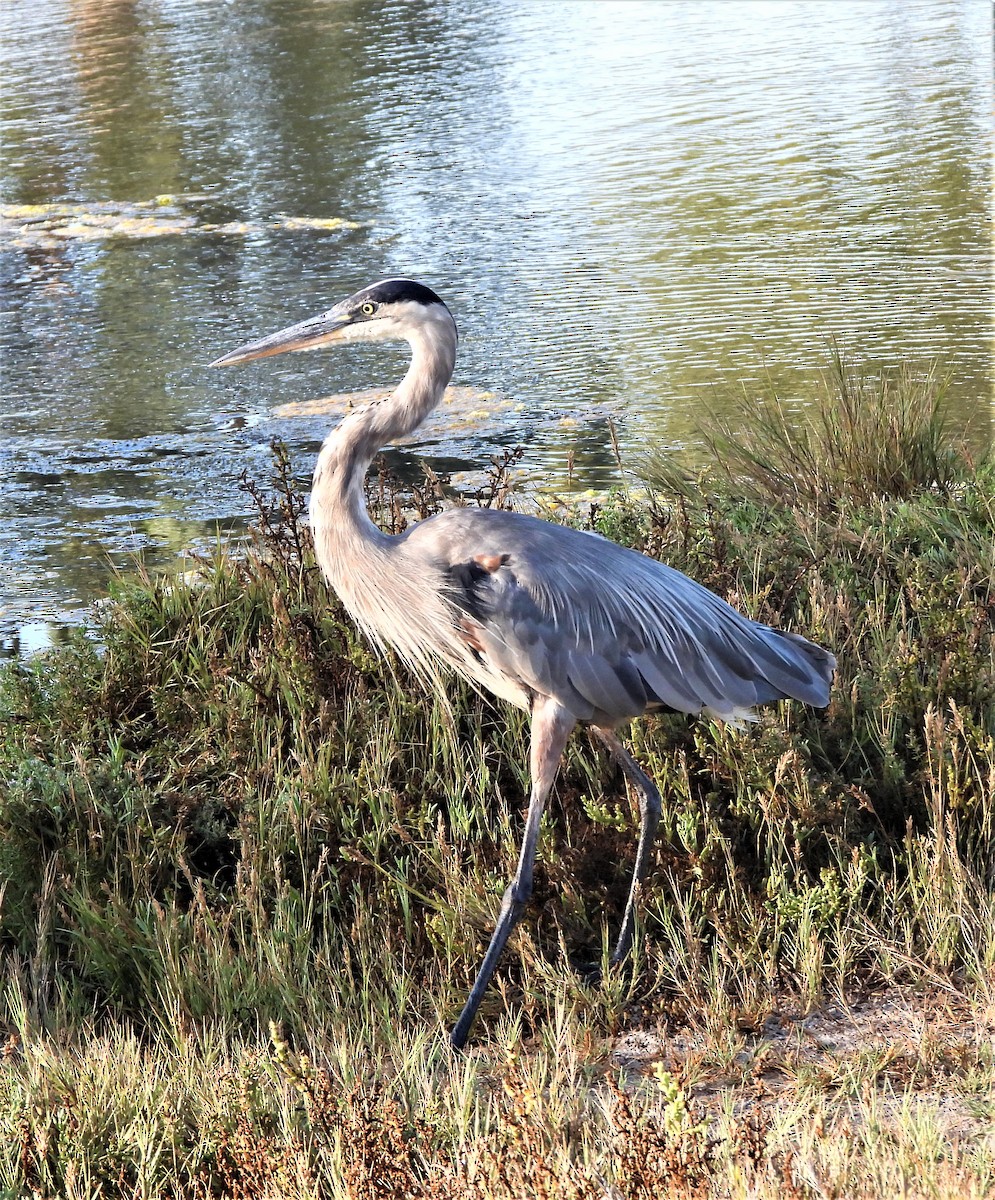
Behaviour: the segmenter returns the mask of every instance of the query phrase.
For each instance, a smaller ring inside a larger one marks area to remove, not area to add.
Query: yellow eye
[[[362,313],[368,316],[372,315],[376,310],[376,305],[371,302],[367,302],[362,305],[361,309]]]

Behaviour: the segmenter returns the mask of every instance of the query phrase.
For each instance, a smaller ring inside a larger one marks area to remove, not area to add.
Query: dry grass
[[[992,1027],[983,1013],[963,1001],[899,992],[864,1000],[849,1013],[773,1014],[760,1030],[729,1028],[725,1050],[713,1035],[672,1026],[600,1040],[568,1016],[549,1038],[500,1054],[478,1052],[454,1061],[437,1041],[402,1033],[374,1071],[362,1062],[342,1065],[339,1046],[318,1047],[309,1055],[292,1050],[278,1033],[268,1047],[222,1038],[215,1044],[148,1042],[126,1033],[80,1035],[61,1048],[30,1032],[7,1052],[8,1068],[22,1079],[22,1107],[12,1123],[18,1186],[39,1197],[92,1195],[265,1198],[340,1197],[359,1200],[398,1196],[422,1200],[487,1200],[529,1196],[550,1200],[742,1197],[981,1198],[995,1185],[995,1140],[992,1135]]]

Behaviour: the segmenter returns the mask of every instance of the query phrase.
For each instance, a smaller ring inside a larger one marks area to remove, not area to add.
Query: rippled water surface
[[[874,366],[936,357],[950,374],[955,417],[986,436],[992,401],[991,10],[987,0],[773,3],[415,0],[396,2],[292,0],[9,0],[0,7],[5,236],[0,262],[5,291],[0,429],[0,633],[9,649],[36,644],[105,588],[109,562],[140,548],[162,564],[221,530],[241,530],[248,507],[239,474],[266,475],[271,437],[284,437],[305,478],[324,423],[275,413],[283,403],[387,383],[404,369],[404,352],[376,346],[275,360],[218,373],[203,365],[240,342],[306,316],[379,276],[421,277],[449,300],[463,332],[456,382],[495,395],[492,423],[435,423],[419,448],[445,470],[480,464],[495,447],[524,443],[531,467],[563,486],[569,462],[581,483],[601,486],[613,476],[608,420],[616,419],[624,448],[693,442],[700,411],[759,391],[765,374],[786,397],[810,396],[832,336]],[[82,204],[83,210],[28,209],[24,206]]]

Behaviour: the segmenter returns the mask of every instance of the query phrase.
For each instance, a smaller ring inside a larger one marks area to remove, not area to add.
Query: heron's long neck
[[[357,571],[356,555],[365,547],[384,545],[389,539],[373,524],[365,508],[364,489],[365,473],[380,447],[416,428],[440,401],[454,369],[457,331],[447,312],[442,317],[426,320],[408,335],[413,357],[406,375],[390,396],[347,416],[324,443],[315,468],[310,513],[319,564],[333,585],[338,587],[347,569]]]

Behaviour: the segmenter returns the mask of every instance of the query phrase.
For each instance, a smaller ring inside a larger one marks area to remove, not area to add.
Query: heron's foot
[[[595,987],[601,983],[604,973],[602,963],[585,961],[572,963],[574,972],[584,986]]]
[[[459,1030],[454,1027],[447,1039],[447,1042],[450,1050],[453,1054],[461,1057],[466,1055],[466,1043],[467,1039],[465,1035],[461,1038],[458,1036]]]
[[[628,950],[620,957],[616,951],[608,960],[606,965],[604,959],[594,962],[588,959],[572,958],[571,965],[576,975],[585,986],[596,987],[602,983],[606,976],[625,968],[629,961],[629,955]]]
[[[571,960],[571,965],[580,982],[589,987],[597,987],[603,982],[607,975],[614,973],[620,965],[613,955],[606,963],[603,958],[596,961],[577,958]]]

